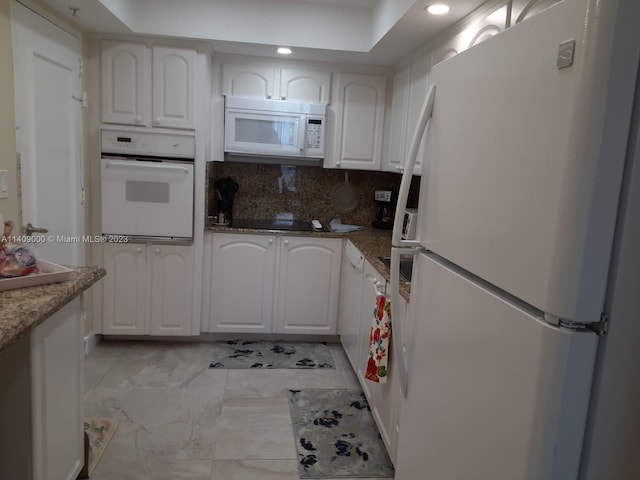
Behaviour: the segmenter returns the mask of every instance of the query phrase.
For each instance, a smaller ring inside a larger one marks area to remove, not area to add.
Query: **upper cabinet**
[[[103,40],[102,47],[102,122],[139,126],[193,129],[195,115],[196,55],[195,50],[160,46],[149,47],[142,43]]]
[[[325,160],[325,167],[364,170],[380,170],[381,166],[387,78],[383,75],[341,73],[337,73],[336,88],[334,95],[333,107],[335,112],[335,123],[333,133],[333,148]]]
[[[195,92],[195,76],[196,52],[192,50],[155,46],[152,48],[153,70],[153,91],[152,100],[153,126],[176,128],[194,128]]]
[[[426,56],[411,65],[399,71],[394,75],[391,119],[389,135],[383,170],[402,173],[404,169],[404,162],[408,153],[418,119],[426,98],[430,65],[430,57]],[[424,159],[429,128],[427,123],[427,128],[423,134],[413,173],[415,175],[421,175],[422,166]]]
[[[223,67],[222,80],[222,91],[223,95],[296,101],[310,103],[329,103],[330,97],[330,89],[331,73],[327,71],[300,69],[283,68],[261,65],[253,65],[225,63]]]
[[[147,47],[143,44],[104,40],[102,44],[102,53],[101,57],[102,69],[102,122],[107,123],[142,125],[149,123],[145,98],[145,88],[149,81],[147,77]]]

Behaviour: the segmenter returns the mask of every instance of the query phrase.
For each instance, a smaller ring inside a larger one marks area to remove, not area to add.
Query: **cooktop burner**
[[[233,219],[229,227],[240,228],[245,228],[271,230],[294,231],[313,231],[313,229],[310,221],[308,222],[296,220],[260,220],[238,219]]]

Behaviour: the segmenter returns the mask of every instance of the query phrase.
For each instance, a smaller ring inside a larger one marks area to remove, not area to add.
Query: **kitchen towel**
[[[377,383],[386,383],[388,372],[387,368],[389,341],[391,333],[391,305],[388,298],[383,294],[379,294],[376,299],[376,305],[373,314],[372,326],[370,333],[370,340],[368,361],[365,376],[366,379]]]
[[[361,226],[342,224],[340,219],[336,218],[336,219],[331,220],[330,225],[332,231],[340,233],[345,233],[362,230],[365,228]]]

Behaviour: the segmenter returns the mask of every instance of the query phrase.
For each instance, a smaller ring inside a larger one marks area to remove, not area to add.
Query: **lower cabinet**
[[[81,312],[80,299],[76,298],[34,329],[31,334],[31,376],[33,451],[33,478],[47,480],[74,480],[84,465],[84,417],[83,413],[84,387],[84,350],[83,346],[84,322]]]
[[[206,262],[202,312],[209,312],[209,332],[229,332],[268,333],[272,332],[276,250],[276,236],[223,234],[207,234],[205,238],[205,250],[209,250],[210,261]]]
[[[203,312],[209,312],[209,332],[228,332],[306,334],[336,334],[342,239],[327,238],[240,234],[214,233],[205,235],[205,270],[203,290]]]
[[[104,247],[104,264],[107,274],[104,280],[104,309],[102,333],[106,335],[156,335],[179,336],[192,334],[193,286],[193,246],[146,244],[129,244],[107,243]]]
[[[364,263],[364,277],[362,291],[361,311],[356,373],[359,381],[368,400],[375,420],[388,453],[392,461],[395,462],[397,450],[399,411],[402,396],[399,372],[394,360],[396,353],[390,344],[390,354],[388,366],[389,374],[386,383],[377,383],[364,379],[367,366],[371,329],[377,294],[385,289],[385,282],[382,276],[368,261]],[[391,307],[395,314],[392,318],[392,322],[399,321],[403,318],[406,310],[406,303],[401,297],[401,305]]]

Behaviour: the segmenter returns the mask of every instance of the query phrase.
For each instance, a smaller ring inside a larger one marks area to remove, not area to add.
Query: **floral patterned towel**
[[[376,299],[376,305],[374,312],[370,336],[369,355],[365,378],[373,382],[382,383],[386,383],[388,372],[387,368],[388,360],[388,356],[389,340],[391,332],[391,305],[385,294],[379,294]]]

